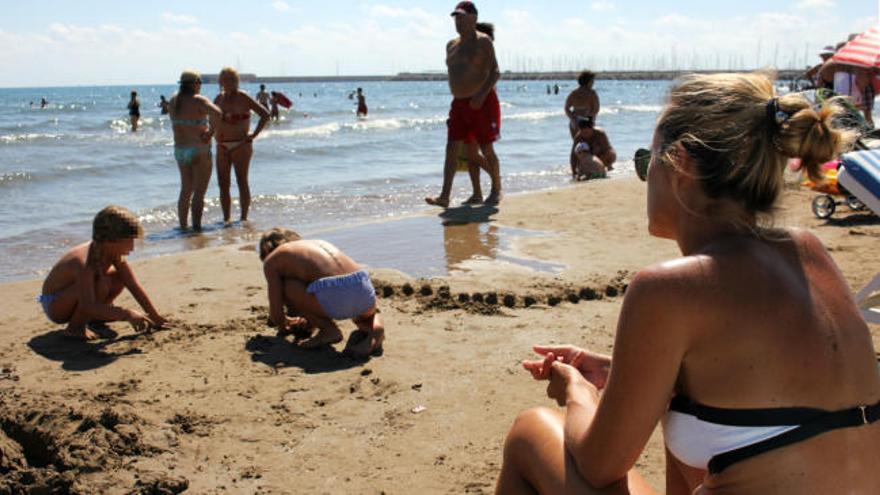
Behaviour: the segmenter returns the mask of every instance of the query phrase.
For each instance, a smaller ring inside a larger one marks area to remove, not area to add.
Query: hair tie
[[[766,105],[766,112],[767,118],[777,126],[782,126],[791,116],[779,108],[779,102],[777,97],[772,97]]]

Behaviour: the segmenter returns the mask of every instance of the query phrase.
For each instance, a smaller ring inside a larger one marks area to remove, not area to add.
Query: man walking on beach
[[[454,98],[447,123],[448,133],[442,191],[437,198],[425,198],[428,204],[444,207],[449,207],[452,184],[456,171],[458,157],[464,143],[476,141],[484,157],[479,157],[479,153],[469,153],[469,160],[474,160],[482,166],[490,176],[492,184],[491,194],[486,198],[485,204],[497,204],[501,199],[500,165],[493,146],[500,134],[500,106],[494,87],[500,76],[493,43],[490,37],[476,30],[478,10],[470,0],[458,3],[452,13],[459,37],[447,43],[447,60],[449,87]]]

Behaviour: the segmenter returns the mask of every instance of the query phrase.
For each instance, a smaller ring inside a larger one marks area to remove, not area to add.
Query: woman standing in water
[[[137,132],[140,115],[140,103],[136,91],[132,91],[129,103],[128,102],[127,108],[129,113],[131,128],[131,132]]]
[[[200,95],[201,83],[200,75],[193,71],[184,71],[180,77],[178,93],[170,99],[169,114],[171,119],[174,137],[174,153],[181,176],[181,186],[178,204],[179,225],[181,229],[187,228],[187,219],[190,208],[192,209],[192,225],[195,230],[201,230],[201,222],[204,205],[204,198],[212,172],[211,139],[216,125],[222,118],[222,111],[205,97]]]
[[[227,67],[220,72],[219,81],[221,92],[214,101],[223,112],[223,118],[217,129],[217,168],[224,222],[229,223],[231,219],[231,199],[230,195],[231,179],[231,170],[234,166],[238,188],[242,222],[247,220],[251,199],[248,181],[248,172],[251,158],[253,153],[252,142],[259,134],[269,120],[269,111],[244,92],[239,89],[239,75],[235,69]],[[249,135],[250,127],[250,116],[252,111],[259,115],[260,119],[253,133]]]

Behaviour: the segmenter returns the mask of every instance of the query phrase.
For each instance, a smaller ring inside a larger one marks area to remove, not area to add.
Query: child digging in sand
[[[51,270],[43,284],[42,293],[38,298],[47,317],[56,324],[67,323],[65,334],[71,337],[94,341],[98,336],[87,328],[87,324],[114,321],[128,321],[137,332],[160,327],[167,321],[157,311],[124,258],[133,250],[134,240],[143,234],[136,216],[126,209],[118,206],[107,206],[96,215],[93,222],[92,241],[78,245],[66,253]],[[114,306],[113,301],[126,288],[146,313]]]
[[[263,235],[259,244],[259,255],[264,264],[264,272],[268,286],[270,325],[277,326],[279,335],[304,334],[309,337],[299,343],[300,347],[312,349],[340,342],[344,336],[334,320],[352,319],[359,329],[350,335],[345,352],[353,357],[362,359],[381,352],[384,339],[384,325],[376,305],[375,290],[366,271],[332,244],[319,240],[304,240],[296,233],[287,229],[274,228]],[[312,332],[316,327],[319,331],[312,337]]]

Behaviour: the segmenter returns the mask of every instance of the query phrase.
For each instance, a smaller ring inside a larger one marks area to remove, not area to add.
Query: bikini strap
[[[713,456],[708,463],[709,473],[717,474],[733,464],[769,451],[793,444],[836,429],[855,427],[874,423],[880,419],[880,402],[873,405],[865,405],[837,411],[828,412],[794,429],[760,442]]]

